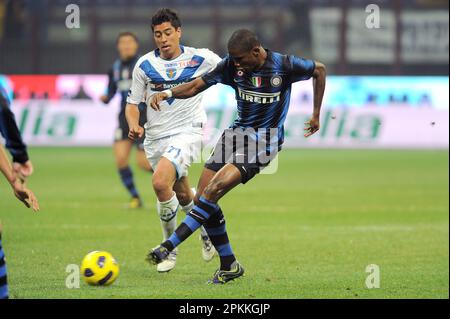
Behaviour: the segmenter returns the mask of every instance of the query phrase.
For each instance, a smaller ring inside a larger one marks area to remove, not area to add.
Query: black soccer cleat
[[[156,265],[167,259],[170,253],[170,251],[164,247],[160,245],[150,250],[145,260],[151,264]]]
[[[236,260],[234,264],[229,271],[223,270],[218,269],[214,274],[213,278],[212,279],[208,281],[208,283],[213,284],[224,284],[228,282],[238,278],[244,275],[244,269],[241,264],[237,261]]]

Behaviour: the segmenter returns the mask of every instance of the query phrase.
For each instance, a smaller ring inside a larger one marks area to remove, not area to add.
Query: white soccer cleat
[[[212,260],[216,254],[216,250],[213,245],[211,241],[208,236],[204,236],[200,235],[200,239],[202,243],[202,257],[204,261],[208,262]]]
[[[166,272],[168,272],[174,268],[176,264],[177,252],[175,249],[174,251],[170,252],[167,258],[157,265],[157,271],[161,273]]]

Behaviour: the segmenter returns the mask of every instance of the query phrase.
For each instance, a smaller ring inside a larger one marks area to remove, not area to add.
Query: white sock
[[[194,201],[192,200],[190,203],[184,206],[182,206],[182,210],[187,214],[193,209],[194,205]],[[201,236],[203,237],[208,236],[208,235],[204,227],[202,225],[200,228]],[[193,188],[194,194],[195,192],[195,188]]]
[[[209,238],[208,234],[205,228],[203,227],[205,226],[201,226],[200,228],[201,236],[203,237],[207,237]]]
[[[157,201],[157,211],[160,218],[162,228],[163,232],[163,241],[167,240],[170,236],[175,230],[177,225],[177,214],[179,203],[174,192],[172,199],[165,202],[161,202]]]
[[[192,200],[191,202],[184,206],[182,206],[182,210],[187,214],[193,209],[194,205],[194,201]],[[195,198],[196,190],[196,189],[194,186],[192,189],[191,187],[191,189],[193,193]]]
[[[194,205],[194,201],[192,200],[190,203],[184,206],[182,206],[182,210],[187,214],[193,209]]]

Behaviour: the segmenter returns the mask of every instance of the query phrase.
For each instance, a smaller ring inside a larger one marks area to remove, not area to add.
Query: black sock
[[[131,167],[125,167],[127,168],[119,169],[119,173],[121,180],[123,184],[127,189],[131,195],[132,197],[139,198],[139,195],[134,183],[133,174],[130,168]]]

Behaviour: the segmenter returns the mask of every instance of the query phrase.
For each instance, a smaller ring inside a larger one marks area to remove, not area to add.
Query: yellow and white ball
[[[116,279],[119,274],[119,266],[117,262],[113,256],[109,253],[104,251],[92,251],[85,256],[82,262],[81,267],[81,274],[85,282],[91,285],[104,286],[112,284]]]

